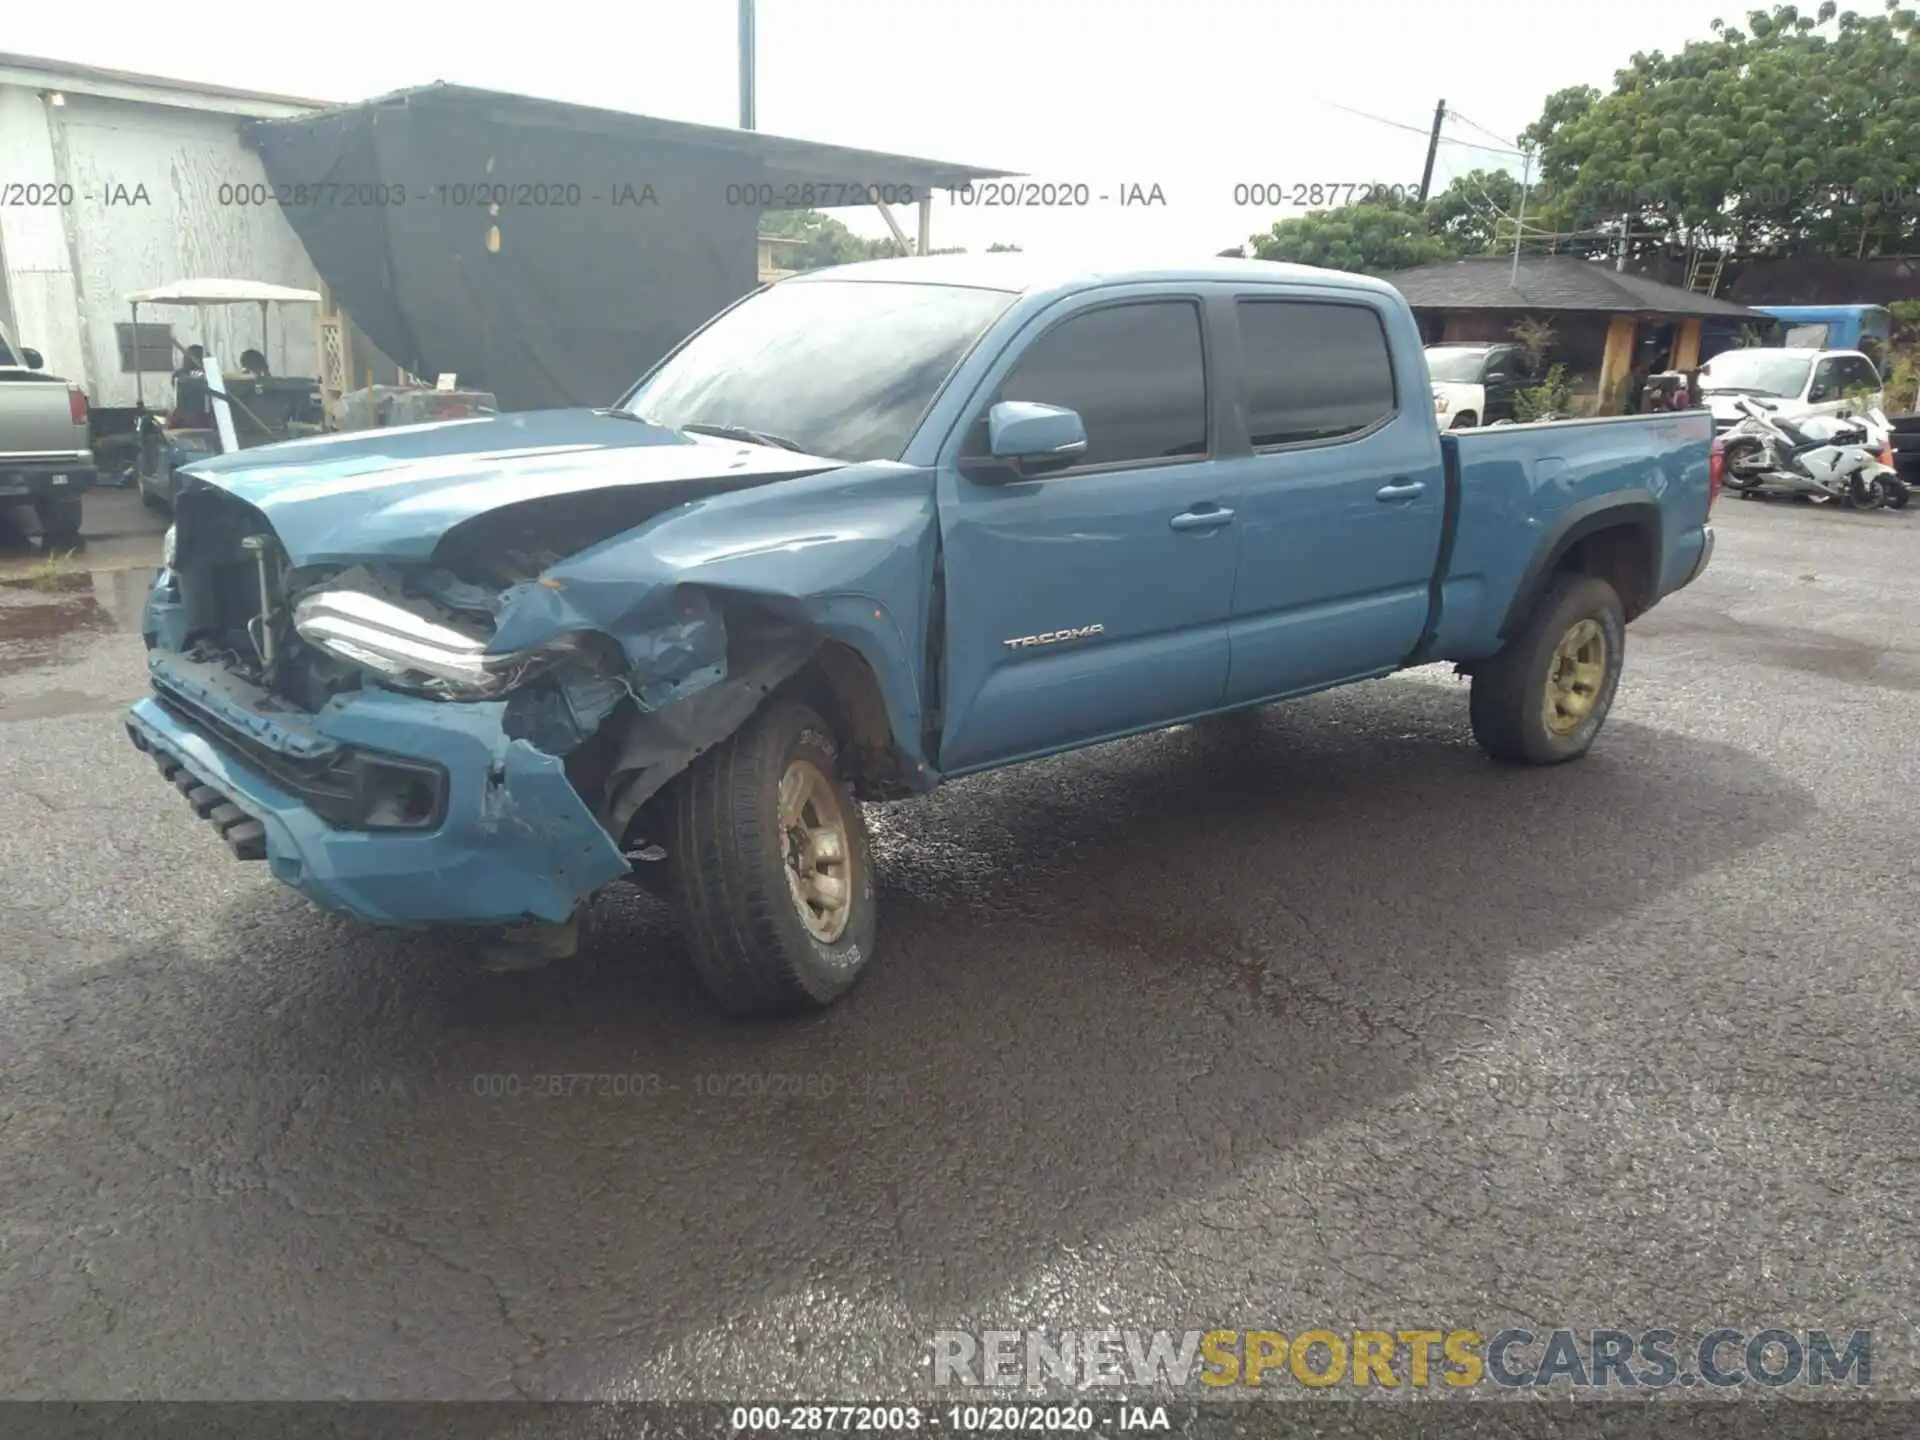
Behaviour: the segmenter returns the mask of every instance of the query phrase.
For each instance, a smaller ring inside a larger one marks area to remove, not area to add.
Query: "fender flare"
[[[1503,643],[1523,625],[1547,587],[1549,579],[1569,551],[1584,538],[1601,531],[1629,525],[1641,531],[1649,542],[1649,569],[1645,582],[1649,604],[1658,597],[1664,561],[1662,512],[1658,501],[1650,491],[1637,487],[1631,490],[1611,493],[1572,505],[1559,515],[1542,538],[1521,577],[1498,630],[1498,637]]]

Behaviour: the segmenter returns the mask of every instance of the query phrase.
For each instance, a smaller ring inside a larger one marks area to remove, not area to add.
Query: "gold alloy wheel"
[[[1544,720],[1549,732],[1563,736],[1572,733],[1588,717],[1598,699],[1607,672],[1607,639],[1601,624],[1592,618],[1578,621],[1565,632],[1552,657],[1544,695]]]
[[[845,930],[851,914],[852,882],[852,856],[847,821],[839,793],[817,766],[807,759],[795,759],[788,767],[779,785],[778,814],[790,893],[803,924],[815,939],[828,945],[837,941]]]

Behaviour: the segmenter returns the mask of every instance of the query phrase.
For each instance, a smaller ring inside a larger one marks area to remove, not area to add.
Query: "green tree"
[[[818,210],[764,211],[759,227],[759,235],[800,241],[804,243],[776,257],[783,268],[800,272],[864,260],[896,257],[902,252],[892,237],[868,238],[856,234],[839,220]],[[1020,251],[1020,246],[996,242],[988,247],[988,253]],[[967,253],[964,247],[936,247],[929,254]]]
[[[1478,170],[1452,180],[1446,188],[1427,202],[1428,228],[1449,241],[1462,255],[1486,254],[1513,245],[1513,224],[1521,209],[1522,185],[1518,178],[1503,170]],[[1539,194],[1527,195],[1526,222],[1530,228],[1538,221]]]
[[[1690,43],[1675,54],[1637,53],[1605,96],[1584,87],[1555,93],[1522,139],[1539,149],[1540,200],[1528,208],[1545,227],[1579,231],[1589,248],[1625,226],[1630,254],[1679,245],[1726,247],[1741,253],[1892,254],[1915,248],[1920,224],[1920,36],[1915,10],[1887,0],[1883,15],[1840,14],[1831,0],[1809,15],[1790,4],[1748,13],[1744,27],[1716,21],[1714,38]]]
[[[802,241],[800,245],[778,255],[782,268],[803,271],[857,261],[898,255],[899,249],[892,238],[870,239],[855,234],[840,221],[818,210],[764,211],[759,226],[760,235]]]
[[[1249,237],[1254,258],[1372,274],[1442,262],[1457,257],[1460,248],[1448,237],[1432,232],[1422,209],[1410,203],[1404,205],[1354,204],[1281,219],[1269,231]]]

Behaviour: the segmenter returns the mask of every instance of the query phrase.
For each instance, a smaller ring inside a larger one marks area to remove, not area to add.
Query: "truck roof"
[[[1142,282],[1169,283],[1221,282],[1245,284],[1298,283],[1348,289],[1373,295],[1389,295],[1404,304],[1396,290],[1384,281],[1347,272],[1279,262],[1231,258],[1179,259],[1163,264],[1102,266],[1081,260],[1039,257],[1020,251],[977,255],[933,255],[857,262],[803,273],[778,282],[784,284],[830,281],[886,281],[1002,290],[1014,294],[1077,290],[1099,285]]]

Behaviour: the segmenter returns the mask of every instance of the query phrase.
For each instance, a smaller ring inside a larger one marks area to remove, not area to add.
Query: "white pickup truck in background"
[[[1844,409],[1873,410],[1885,406],[1883,378],[1864,352],[1765,347],[1726,350],[1703,364],[1699,372],[1701,394],[1714,419],[1716,433],[1725,433],[1744,417],[1737,403],[1742,396],[1760,401],[1791,424],[1815,415],[1837,415]]]
[[[88,401],[82,388],[42,371],[42,356],[32,348],[17,347],[4,328],[0,328],[0,510],[31,509],[45,548],[74,544],[80,534],[84,492],[95,483],[97,472],[90,441]]]

